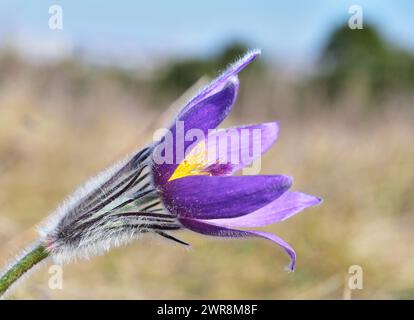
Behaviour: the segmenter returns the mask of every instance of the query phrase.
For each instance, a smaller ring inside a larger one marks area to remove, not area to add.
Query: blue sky
[[[2,0],[0,4],[0,42],[5,43],[17,43],[26,53],[36,55],[55,55],[76,49],[99,59],[142,60],[146,61],[155,57],[206,55],[214,53],[229,41],[236,40],[243,40],[255,47],[262,48],[264,55],[288,63],[308,63],[316,57],[327,36],[337,25],[347,23],[349,6],[353,4],[360,4],[364,11],[364,20],[375,23],[388,40],[407,48],[414,49],[414,1],[404,0],[367,0],[363,1],[331,0],[250,1],[240,0],[227,0],[192,1],[188,0],[164,1],[137,1],[59,0],[50,1],[40,0],[22,1]],[[53,4],[61,5],[63,9],[63,31],[53,31],[48,28],[48,7]]]

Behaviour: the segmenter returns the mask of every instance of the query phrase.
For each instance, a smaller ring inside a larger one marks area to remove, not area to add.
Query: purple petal
[[[208,162],[206,167],[203,171],[211,173],[213,175],[229,175],[249,165],[267,151],[276,140],[279,132],[279,127],[277,122],[266,123],[219,130],[213,133],[209,134],[206,142],[208,155]]]
[[[261,175],[259,176],[189,176],[170,181],[160,189],[164,204],[171,212],[180,217],[184,217],[202,219],[210,219],[231,218],[241,216],[255,211],[273,201],[279,197],[288,190],[292,183],[291,177],[282,175]]]
[[[311,206],[320,204],[322,200],[314,196],[298,192],[286,192],[274,201],[263,207],[249,214],[239,217],[227,219],[220,219],[208,220],[208,222],[217,225],[228,227],[255,227],[264,226],[285,220]]]
[[[212,81],[209,85],[204,88],[195,96],[191,99],[181,111],[180,114],[184,113],[191,108],[196,104],[207,97],[221,90],[225,86],[229,79],[235,76],[249,64],[258,56],[261,54],[260,50],[255,50],[248,52],[241,58],[232,64],[219,76]]]
[[[172,145],[167,146],[171,151],[173,155],[173,163],[158,163],[154,160],[152,168],[154,175],[154,180],[155,184],[160,185],[165,184],[171,176],[178,165],[183,159],[188,147],[192,145],[195,141],[185,141],[185,134],[192,129],[200,129],[206,138],[209,129],[214,129],[223,121],[230,111],[236,99],[239,85],[237,77],[231,77],[228,81],[225,87],[221,90],[201,101],[185,112],[180,114],[175,123],[171,126],[170,131],[172,135]],[[158,144],[155,148],[154,153],[159,152],[159,148],[165,148],[165,145]],[[183,127],[181,133],[177,134],[178,120]],[[178,155],[179,148],[182,149],[182,156]]]
[[[282,247],[289,256],[291,260],[289,267],[290,272],[294,270],[296,262],[296,254],[293,248],[286,242],[282,239],[273,234],[265,232],[257,231],[249,231],[232,229],[214,225],[196,220],[183,218],[179,220],[183,226],[192,231],[202,234],[211,236],[226,237],[234,237],[238,238],[243,237],[258,237],[270,240]]]

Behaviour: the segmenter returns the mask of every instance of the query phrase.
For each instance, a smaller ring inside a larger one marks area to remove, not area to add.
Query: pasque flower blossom
[[[304,193],[288,191],[292,184],[292,178],[284,175],[233,176],[231,175],[248,165],[256,158],[252,149],[258,143],[263,154],[277,139],[279,129],[278,122],[266,123],[233,128],[209,134],[210,130],[217,127],[229,113],[236,99],[239,86],[237,74],[260,54],[254,50],[232,65],[220,76],[188,103],[178,115],[175,122],[182,121],[185,125],[185,131],[197,128],[203,131],[207,138],[219,135],[226,136],[227,131],[239,132],[243,130],[247,135],[238,135],[239,141],[235,144],[230,144],[216,152],[217,158],[215,162],[205,156],[199,157],[196,153],[205,152],[205,147],[200,148],[194,147],[195,152],[190,151],[188,157],[194,161],[185,160],[178,164],[169,164],[165,163],[152,165],[153,181],[167,210],[175,216],[182,227],[206,235],[222,237],[257,237],[271,240],[283,248],[290,257],[289,270],[295,269],[296,255],[292,247],[282,239],[273,234],[261,231],[234,229],[264,226],[284,220],[309,207],[320,203],[322,199]],[[239,154],[239,159],[248,159],[248,161],[230,162],[232,154]],[[254,130],[260,130],[259,140],[253,137]],[[223,153],[227,161],[219,161]],[[184,146],[188,147],[192,142],[184,142]],[[175,132],[175,123],[169,131]],[[254,143],[243,143],[245,139]],[[203,146],[209,143],[200,142]]]
[[[260,157],[277,139],[279,126],[277,122],[259,124],[214,131],[229,113],[236,100],[239,87],[238,73],[259,55],[259,51],[252,51],[229,67],[225,72],[195,96],[181,109],[169,128],[173,138],[168,140],[164,137],[109,168],[90,180],[71,195],[51,216],[40,230],[40,238],[34,249],[30,251],[4,271],[0,279],[0,294],[4,292],[24,273],[39,261],[51,257],[58,261],[67,261],[77,257],[90,257],[131,241],[144,234],[151,233],[185,245],[188,244],[176,237],[174,231],[186,229],[205,235],[223,237],[256,237],[270,240],[282,247],[290,257],[290,271],[295,268],[296,254],[292,247],[274,234],[248,229],[283,221],[308,207],[321,203],[319,198],[299,192],[288,191],[292,184],[292,178],[285,175],[270,175],[240,176],[233,175]],[[178,141],[175,134],[178,123],[183,123],[184,134],[196,129],[204,134],[205,139],[196,144],[192,141]],[[168,147],[173,151],[173,159],[177,160],[177,145],[182,142],[186,156],[178,161],[168,162],[156,161]],[[221,148],[208,142],[234,132],[239,140]],[[214,145],[218,151],[212,158],[210,145]],[[259,145],[259,153],[252,150]],[[231,161],[237,154],[239,161]],[[26,261],[19,269],[19,261]]]

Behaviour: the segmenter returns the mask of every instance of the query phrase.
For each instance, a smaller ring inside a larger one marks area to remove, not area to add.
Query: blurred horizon
[[[248,1],[224,1],[213,0],[202,6],[187,0],[183,0],[176,4],[168,1],[142,2],[128,1],[119,2],[81,1],[20,1],[0,3],[0,37],[2,46],[14,48],[26,57],[36,60],[47,60],[63,58],[74,55],[81,55],[91,62],[113,65],[129,65],[151,66],[166,59],[199,57],[206,58],[217,53],[230,43],[241,42],[252,48],[261,48],[266,59],[280,65],[298,70],[312,66],[317,60],[332,31],[341,25],[346,25],[351,14],[347,12],[351,5],[357,4],[362,7],[364,22],[375,26],[388,42],[398,47],[414,51],[414,34],[408,31],[414,29],[414,22],[410,14],[414,9],[413,1],[401,0],[396,2],[365,0],[357,2],[347,0],[335,1],[258,1],[253,5]],[[63,10],[63,30],[50,30],[48,26],[48,7],[54,4],[60,5]]]

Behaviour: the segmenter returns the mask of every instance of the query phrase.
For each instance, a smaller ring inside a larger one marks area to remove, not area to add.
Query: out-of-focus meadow
[[[280,120],[281,132],[278,142],[262,159],[262,173],[282,173],[294,176],[294,189],[324,197],[323,205],[310,209],[287,221],[265,228],[281,236],[296,249],[298,256],[297,270],[293,273],[283,271],[289,260],[280,248],[263,240],[221,240],[183,232],[180,237],[193,245],[190,251],[156,238],[147,238],[94,259],[64,266],[63,290],[51,290],[48,286],[48,266],[44,265],[20,286],[12,298],[36,298],[201,299],[221,298],[254,299],[289,299],[376,298],[383,299],[414,298],[413,211],[414,179],[414,90],[414,59],[412,54],[388,45],[372,27],[361,30],[339,29],[333,33],[314,72],[292,76],[264,57],[241,74],[240,94],[233,112],[224,125],[233,125]],[[94,66],[76,57],[50,63],[32,63],[21,58],[12,50],[2,49],[0,60],[0,261],[5,262],[34,238],[36,225],[76,186],[130,151],[151,141],[153,132],[160,124],[160,117],[177,98],[203,74],[212,75],[243,51],[244,44],[234,44],[212,58],[166,62],[151,72],[133,68]],[[359,264],[363,269],[364,289],[350,292],[347,288],[348,267]]]

